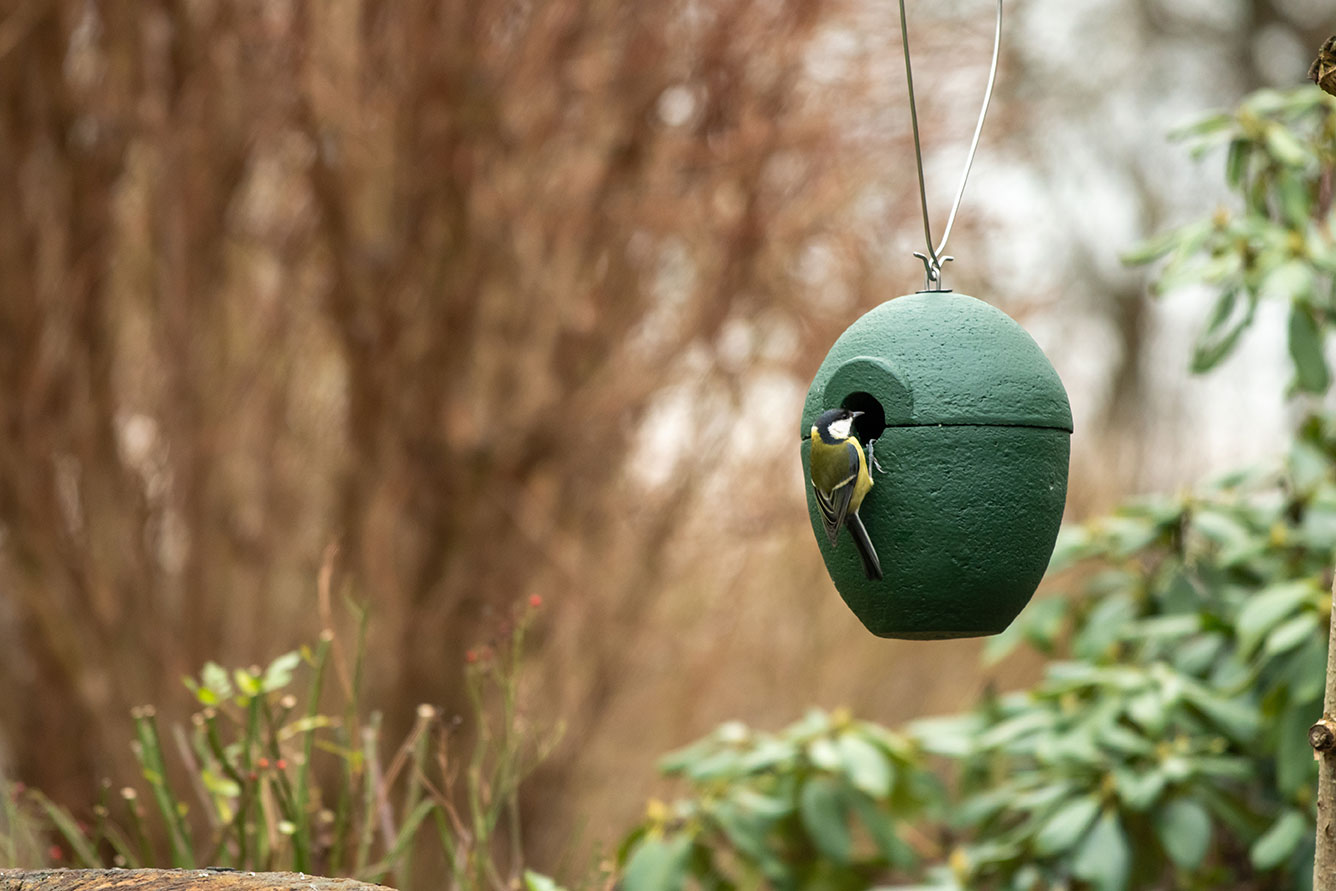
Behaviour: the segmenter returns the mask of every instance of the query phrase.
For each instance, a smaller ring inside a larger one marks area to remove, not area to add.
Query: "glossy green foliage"
[[[665,891],[691,886],[712,889],[754,888],[858,890],[872,887],[880,876],[916,870],[920,857],[906,824],[941,799],[940,786],[924,766],[918,747],[905,736],[843,714],[815,711],[778,734],[760,733],[735,722],[720,727],[714,734],[664,758],[660,769],[685,781],[692,794],[670,805],[652,801],[646,821],[624,841],[620,853],[625,891]]]
[[[1287,301],[1290,307],[1288,338],[1297,391],[1325,393],[1331,374],[1322,352],[1323,333],[1336,313],[1336,236],[1331,227],[1332,191],[1330,172],[1336,162],[1336,97],[1306,87],[1288,92],[1260,91],[1251,95],[1234,113],[1215,115],[1182,132],[1201,153],[1225,145],[1225,179],[1238,202],[1148,241],[1127,255],[1128,262],[1140,263],[1169,258],[1156,286],[1161,293],[1192,285],[1206,285],[1216,293],[1214,305],[1193,348],[1192,368],[1207,371],[1228,356],[1253,320],[1260,299]]]
[[[1317,775],[1305,731],[1321,711],[1330,601],[1331,555],[1336,544],[1336,424],[1314,419],[1305,424],[1282,469],[1233,475],[1188,494],[1142,501],[1092,523],[1064,531],[1052,571],[1075,586],[1036,602],[1006,634],[990,642],[986,657],[996,660],[1018,645],[1029,645],[1054,659],[1031,690],[988,699],[969,715],[919,723],[912,729],[926,749],[957,761],[960,784],[952,828],[966,840],[951,867],[937,870],[942,887],[1024,889],[1062,887],[1106,889],[1230,887],[1245,876],[1251,888],[1299,889],[1311,879],[1313,790]]]

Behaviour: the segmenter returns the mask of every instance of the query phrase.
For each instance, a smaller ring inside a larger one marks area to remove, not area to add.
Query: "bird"
[[[826,410],[817,418],[810,431],[810,460],[812,488],[823,519],[826,534],[832,545],[836,545],[841,524],[847,528],[862,561],[866,576],[873,581],[883,579],[880,563],[874,546],[858,514],[861,504],[873,485],[867,459],[859,441],[852,432],[854,422],[863,413],[842,408]]]

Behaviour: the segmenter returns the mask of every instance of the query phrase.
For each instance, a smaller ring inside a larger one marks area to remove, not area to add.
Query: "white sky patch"
[[[1152,418],[1146,429],[1158,460],[1147,463],[1148,483],[1154,488],[1205,478],[1233,469],[1274,459],[1283,449],[1292,426],[1288,408],[1280,397],[1290,377],[1286,346],[1287,307],[1273,300],[1260,303],[1252,328],[1243,335],[1232,356],[1207,375],[1191,374],[1188,347],[1204,322],[1216,294],[1201,289],[1176,293],[1153,303],[1154,333],[1148,347],[1150,367],[1159,370],[1152,379],[1147,408]]]
[[[694,94],[688,87],[681,85],[675,85],[664,90],[658,101],[658,115],[663,123],[672,127],[678,127],[687,124],[695,115],[698,103]]]
[[[1309,66],[1316,55],[1317,47],[1308,47],[1301,43],[1295,34],[1287,28],[1271,24],[1261,29],[1253,43],[1254,63],[1268,84],[1277,87],[1286,87],[1294,85],[1299,77],[1305,76]]]

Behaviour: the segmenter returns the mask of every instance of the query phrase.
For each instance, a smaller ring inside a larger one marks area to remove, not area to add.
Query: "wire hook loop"
[[[926,189],[913,80],[906,12],[904,0],[899,0],[899,7],[908,94],[922,217],[927,253],[915,252],[914,256],[922,260],[925,268],[925,291],[949,290],[943,288],[943,265],[954,258],[942,254],[952,230],[978,146],[982,129],[993,93],[1000,53],[1003,1],[997,0],[994,44],[987,85],[966,161],[950,211],[941,242],[934,249],[926,195]]]

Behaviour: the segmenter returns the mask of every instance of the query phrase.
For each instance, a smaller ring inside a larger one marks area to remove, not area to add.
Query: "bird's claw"
[[[885,473],[885,471],[877,461],[874,452],[874,448],[876,440],[875,439],[868,442],[866,450],[868,462],[878,473]]]

